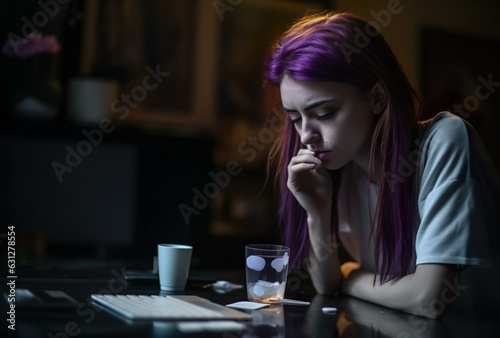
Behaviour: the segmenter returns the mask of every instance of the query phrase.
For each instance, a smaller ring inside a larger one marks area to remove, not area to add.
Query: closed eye
[[[320,121],[324,121],[329,119],[333,117],[336,112],[336,110],[334,110],[324,115],[315,115],[315,118]],[[298,123],[301,119],[301,117],[296,118],[292,118],[290,117],[288,121],[289,121],[289,124],[293,125]]]
[[[331,112],[324,115],[320,115],[316,116],[316,119],[320,121],[328,120],[329,119],[333,117],[336,112],[336,110],[335,110],[331,111]]]

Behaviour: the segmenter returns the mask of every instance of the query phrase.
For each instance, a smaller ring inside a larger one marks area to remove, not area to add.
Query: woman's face
[[[374,108],[370,92],[364,98],[353,85],[339,82],[300,82],[286,76],[280,84],[281,99],[285,111],[289,116],[290,121],[294,126],[304,147],[315,152],[317,157],[321,159],[325,167],[331,171],[342,167],[350,161],[353,160],[366,170],[368,161],[368,157],[371,141],[371,135],[374,125]]]

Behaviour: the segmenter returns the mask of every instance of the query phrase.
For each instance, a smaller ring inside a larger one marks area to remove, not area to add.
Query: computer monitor
[[[175,242],[194,245],[201,250],[198,244],[208,230],[210,208],[203,210],[187,224],[178,208],[179,204],[193,199],[193,188],[202,186],[209,178],[212,162],[212,142],[210,138],[202,136],[168,135],[148,135],[141,133],[116,133],[107,136],[77,163],[77,156],[71,159],[71,148],[78,154],[77,147],[85,137],[79,130],[70,135],[59,135],[20,133],[0,133],[0,223],[16,226],[16,233],[39,233],[46,238],[49,254],[72,256],[100,257],[143,258],[152,261],[158,242]]]

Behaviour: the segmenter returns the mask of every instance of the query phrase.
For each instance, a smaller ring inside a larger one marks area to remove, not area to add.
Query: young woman
[[[462,274],[472,266],[492,266],[498,254],[495,249],[500,223],[497,201],[500,197],[498,176],[473,128],[458,116],[445,112],[437,114],[432,120],[420,122],[421,102],[418,92],[413,89],[390,48],[376,29],[364,20],[353,15],[323,13],[304,17],[291,27],[272,48],[266,71],[266,86],[275,96],[289,122],[270,152],[270,161],[276,164],[280,195],[279,214],[284,236],[284,244],[291,247],[291,267],[307,266],[314,287],[320,294],[330,294],[338,290],[346,294],[413,314],[436,318],[442,316],[450,304],[467,292],[474,296],[468,285],[460,284]],[[337,243],[343,246],[353,261],[344,262],[339,257]]]

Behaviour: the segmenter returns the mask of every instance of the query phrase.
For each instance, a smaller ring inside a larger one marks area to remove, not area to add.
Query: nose
[[[315,143],[320,140],[320,135],[319,133],[313,125],[309,122],[304,121],[302,124],[301,133],[301,143],[306,146],[307,146],[311,149],[314,150],[315,146]]]

